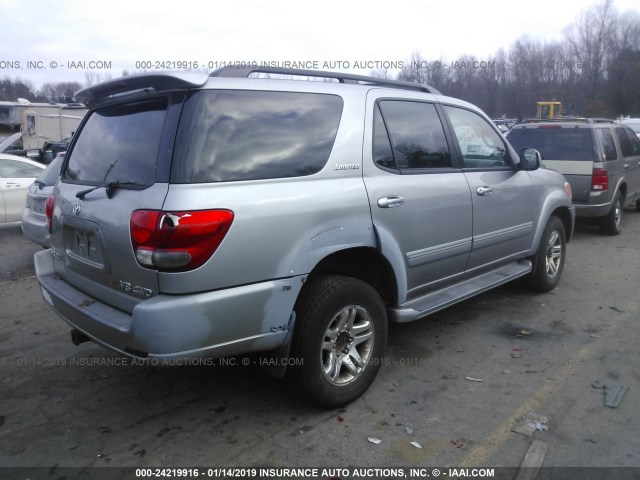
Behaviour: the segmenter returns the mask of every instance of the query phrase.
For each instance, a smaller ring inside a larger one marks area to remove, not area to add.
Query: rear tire
[[[360,397],[372,383],[380,368],[387,339],[387,320],[385,307],[377,291],[363,281],[339,275],[326,275],[309,281],[297,302],[295,309],[297,317],[294,329],[290,357],[292,361],[287,371],[288,382],[303,396],[325,407],[342,406]]]
[[[560,279],[564,266],[566,250],[566,235],[564,225],[558,217],[552,216],[549,220],[541,239],[540,244],[535,260],[534,270],[530,275],[528,279],[531,288],[539,292],[547,292],[553,290],[557,285]]]
[[[610,212],[600,221],[599,230],[601,234],[614,235],[621,233],[622,228],[623,206],[623,201],[621,193],[617,192]]]

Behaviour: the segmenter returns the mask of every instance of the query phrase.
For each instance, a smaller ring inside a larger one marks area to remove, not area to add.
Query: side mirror
[[[535,149],[531,148],[525,148],[520,151],[520,158],[519,169],[526,171],[533,171],[538,169],[541,165],[542,157],[539,151]]]

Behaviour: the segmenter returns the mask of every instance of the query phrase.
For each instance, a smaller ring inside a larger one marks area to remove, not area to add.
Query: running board
[[[395,308],[389,309],[389,317],[392,322],[403,323],[413,321],[484,292],[523,276],[532,271],[532,265],[531,260],[522,260],[518,262],[511,263],[498,269],[472,278],[461,283],[438,290],[406,303]]]

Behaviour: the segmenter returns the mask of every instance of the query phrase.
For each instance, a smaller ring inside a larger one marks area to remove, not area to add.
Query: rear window
[[[196,93],[187,100],[178,129],[171,181],[177,183],[219,182],[292,177],[315,174],[325,166],[332,150],[342,111],[343,102],[340,97],[333,95],[291,92],[204,90]]]
[[[51,186],[55,185],[56,181],[60,174],[60,171],[64,158],[63,156],[56,156],[51,162],[43,171],[39,176],[37,180],[41,182],[46,186]]]
[[[110,181],[123,181],[149,185],[154,184],[158,151],[163,128],[167,104],[165,99],[154,100],[100,109],[93,112],[80,132],[72,151],[62,179],[75,183],[99,185]]]
[[[591,129],[585,128],[565,128],[554,125],[550,127],[542,126],[534,126],[526,128],[515,128],[510,131],[508,140],[518,153],[525,148],[534,148],[541,152],[542,158],[547,160],[592,161],[598,161],[594,150]]]

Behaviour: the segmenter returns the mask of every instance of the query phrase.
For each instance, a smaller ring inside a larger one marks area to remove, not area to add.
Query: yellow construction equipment
[[[563,114],[562,103],[554,100],[555,101],[541,101],[537,102],[537,119],[545,119],[552,120],[557,117],[561,117]]]

